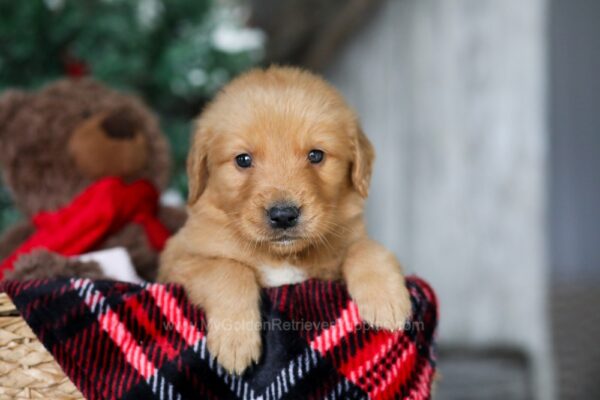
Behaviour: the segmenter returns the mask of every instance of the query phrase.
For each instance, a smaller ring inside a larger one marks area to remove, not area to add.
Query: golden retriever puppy
[[[364,320],[375,326],[393,330],[402,328],[411,311],[411,303],[400,266],[393,254],[367,236],[363,216],[364,200],[367,196],[374,155],[373,147],[361,130],[357,117],[338,92],[323,80],[310,73],[294,68],[272,67],[265,70],[254,70],[239,77],[226,86],[207,107],[198,120],[188,160],[189,191],[187,223],[168,243],[162,255],[158,280],[183,284],[191,301],[205,310],[208,322],[207,347],[223,367],[232,372],[240,373],[261,355],[259,300],[260,287],[297,283],[309,278],[328,279],[343,279]]]

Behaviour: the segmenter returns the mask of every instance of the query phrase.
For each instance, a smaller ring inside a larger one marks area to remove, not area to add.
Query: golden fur
[[[161,259],[160,281],[182,283],[193,302],[204,308],[208,321],[208,348],[226,369],[239,373],[261,356],[259,324],[259,288],[269,284],[268,272],[281,272],[285,284],[286,271],[318,279],[344,279],[363,319],[376,326],[391,329],[401,329],[410,312],[411,305],[400,266],[393,254],[368,238],[363,219],[364,200],[367,196],[374,155],[372,146],[361,130],[357,117],[337,91],[320,78],[299,69],[272,67],[266,70],[254,70],[232,81],[204,111],[198,121],[188,161],[189,188],[188,219],[186,225],[169,241]],[[293,239],[278,242],[282,234],[270,228],[266,221],[266,211],[274,202],[292,201],[302,207],[298,225],[290,230]],[[235,163],[235,156],[245,153],[252,154],[253,166],[244,170]],[[310,164],[306,155],[313,149],[324,150],[325,158],[320,164]]]

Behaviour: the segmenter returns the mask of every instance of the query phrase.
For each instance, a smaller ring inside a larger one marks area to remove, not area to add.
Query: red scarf
[[[5,270],[10,270],[18,257],[34,249],[43,248],[67,256],[78,255],[93,250],[108,236],[118,231],[130,222],[137,223],[142,226],[152,247],[158,251],[162,250],[170,233],[157,218],[159,193],[149,181],[140,180],[127,184],[117,177],[107,177],[97,181],[80,194],[68,206],[53,212],[41,212],[32,217],[32,221],[37,229],[27,240],[0,264],[0,279],[2,279]]]

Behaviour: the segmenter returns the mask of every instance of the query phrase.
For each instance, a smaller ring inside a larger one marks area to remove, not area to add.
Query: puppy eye
[[[252,163],[252,157],[248,154],[244,153],[236,156],[235,160],[238,166],[242,168],[247,168],[251,167]]]
[[[320,150],[314,149],[308,153],[308,160],[313,164],[317,164],[319,163],[323,160],[324,156],[324,152]]]

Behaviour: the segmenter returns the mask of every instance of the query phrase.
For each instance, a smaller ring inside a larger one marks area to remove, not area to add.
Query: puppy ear
[[[188,156],[187,165],[188,185],[189,189],[188,198],[188,205],[194,204],[205,190],[208,179],[207,152],[207,145],[206,143],[207,135],[203,133],[199,128],[196,133],[193,135],[191,148]]]
[[[375,156],[374,149],[372,145],[360,127],[358,127],[354,139],[354,151],[351,169],[351,178],[353,186],[362,197],[366,198],[368,195],[370,180],[372,172],[372,168]]]

